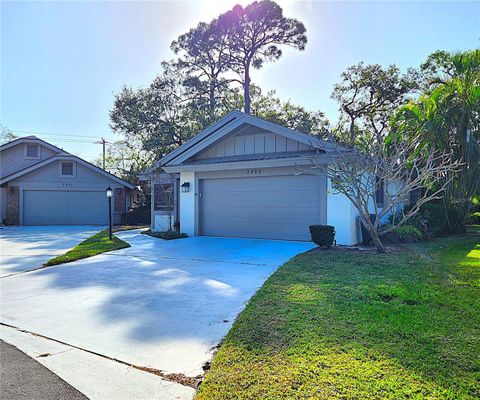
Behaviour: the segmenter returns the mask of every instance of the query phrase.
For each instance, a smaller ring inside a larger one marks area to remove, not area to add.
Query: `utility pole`
[[[106,164],[106,144],[108,143],[102,136],[101,141],[94,142],[97,144],[102,144],[103,148],[103,170],[105,170]]]

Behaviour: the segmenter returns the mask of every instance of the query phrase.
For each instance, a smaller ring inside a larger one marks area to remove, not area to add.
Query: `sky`
[[[22,136],[33,134],[88,160],[94,160],[101,152],[101,145],[93,143],[103,137],[111,142],[122,138],[109,129],[109,111],[112,107],[115,94],[125,85],[135,88],[147,86],[161,70],[161,61],[173,58],[169,46],[173,40],[202,21],[209,21],[237,3],[247,5],[248,1],[213,0],[128,2],[124,1],[54,1],[50,2],[0,1],[1,40],[0,105],[0,124]],[[252,74],[253,82],[261,86],[264,91],[275,89],[280,98],[293,101],[311,110],[322,110],[334,122],[338,115],[337,105],[330,97],[333,86],[347,67],[361,61],[386,65],[394,63],[405,71],[409,66],[417,67],[432,52],[439,49],[454,51],[478,48],[480,44],[480,2],[442,1],[419,2],[361,1],[332,2],[279,0],[285,15],[300,19],[306,25],[308,41],[305,51],[287,49],[281,59]]]

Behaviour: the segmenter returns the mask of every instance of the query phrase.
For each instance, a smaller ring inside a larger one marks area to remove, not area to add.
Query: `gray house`
[[[359,242],[360,230],[357,221],[358,211],[344,195],[333,192],[331,183],[326,176],[298,174],[298,166],[310,164],[309,156],[323,154],[328,160],[328,153],[333,151],[331,143],[240,112],[236,111],[227,115],[163,158],[153,167],[143,173],[143,178],[152,181],[152,230],[166,230],[176,223],[181,231],[193,236],[201,235],[290,240],[310,240],[309,224],[327,224],[335,226],[337,244],[351,244]]]
[[[120,223],[130,203],[130,195],[133,185],[78,157],[73,155],[34,136],[29,136],[14,140],[0,146],[0,185],[1,221],[9,225],[103,225],[108,223],[108,204],[105,191],[109,185],[113,190],[112,210],[114,223]]]

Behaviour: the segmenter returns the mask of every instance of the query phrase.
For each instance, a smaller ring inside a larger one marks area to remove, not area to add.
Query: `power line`
[[[98,135],[96,136],[86,135],[82,135],[66,134],[60,133],[40,132],[33,131],[17,130],[12,130],[12,132],[17,133],[35,134],[40,135],[56,136],[61,137],[67,136],[80,138],[85,137],[98,139]]]

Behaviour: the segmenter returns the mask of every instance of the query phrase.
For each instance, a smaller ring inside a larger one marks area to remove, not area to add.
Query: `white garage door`
[[[23,196],[23,213],[24,217],[23,222],[24,225],[101,225],[108,224],[108,205],[106,196],[104,191],[39,191],[25,190]]]
[[[275,239],[296,240],[310,240],[309,225],[325,223],[326,217],[326,190],[324,177],[302,175],[297,176],[252,177],[240,178],[205,179],[200,182],[201,188],[200,214],[201,234],[209,236],[220,236]]]

